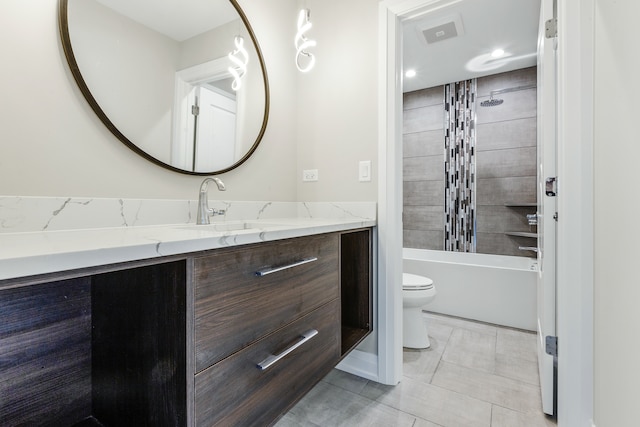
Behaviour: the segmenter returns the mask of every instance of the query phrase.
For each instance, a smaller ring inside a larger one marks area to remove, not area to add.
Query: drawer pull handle
[[[269,356],[261,362],[257,364],[258,368],[263,371],[267,369],[276,363],[290,353],[311,339],[318,334],[318,330],[312,329],[307,331],[301,335],[301,339],[278,355],[271,355]]]
[[[281,271],[291,268],[306,264],[312,262],[317,261],[318,257],[309,257],[311,258],[306,258],[296,262],[287,265],[276,267],[271,267],[256,271],[256,276],[262,277],[263,276]]]

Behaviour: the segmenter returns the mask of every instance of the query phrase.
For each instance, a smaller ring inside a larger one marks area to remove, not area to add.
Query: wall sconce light
[[[307,51],[305,49],[316,46],[316,41],[308,39],[305,34],[312,26],[310,19],[310,9],[303,9],[299,12],[297,26],[298,31],[295,37],[294,42],[297,51],[296,54],[296,65],[299,71],[304,72],[310,71],[315,66],[315,56]],[[305,60],[301,61],[302,58],[306,58]],[[306,62],[306,65],[301,64]]]
[[[234,80],[232,83],[232,90],[237,91],[241,88],[242,82],[242,77],[247,73],[248,53],[244,46],[244,38],[241,36],[235,36],[234,42],[236,49],[228,54],[229,59],[233,65],[228,68],[229,73],[233,76]]]

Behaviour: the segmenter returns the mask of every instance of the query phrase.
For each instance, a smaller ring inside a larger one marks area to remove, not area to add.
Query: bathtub
[[[427,276],[434,281],[438,294],[434,301],[424,308],[427,311],[450,315],[533,331],[537,330],[537,317],[536,308],[537,260],[532,258],[403,248],[403,272]]]

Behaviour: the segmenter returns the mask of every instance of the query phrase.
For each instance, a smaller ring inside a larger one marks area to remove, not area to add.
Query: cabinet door
[[[265,426],[271,423],[301,397],[337,364],[340,357],[340,337],[339,300],[334,300],[295,322],[270,335],[197,375],[195,380],[196,410],[196,426]],[[302,334],[310,330],[318,330],[317,334],[265,370],[261,370],[257,365],[271,355],[277,355],[297,342]]]
[[[334,233],[231,248],[216,251],[209,255],[198,258],[194,262],[195,297],[196,372],[199,372],[275,330],[326,303],[340,296],[339,278],[338,235]],[[260,277],[255,272],[295,265]],[[317,260],[298,265],[299,261],[313,258]]]

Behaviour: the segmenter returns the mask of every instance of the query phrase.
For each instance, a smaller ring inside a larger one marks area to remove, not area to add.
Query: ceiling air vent
[[[455,37],[458,35],[455,24],[454,22],[449,22],[432,28],[430,28],[422,31],[423,34],[426,40],[429,44],[444,40]]]
[[[422,21],[422,25],[418,24],[416,28],[422,35],[427,43],[430,44],[464,35],[464,31],[460,16],[456,14],[438,18],[440,19],[431,19]]]

